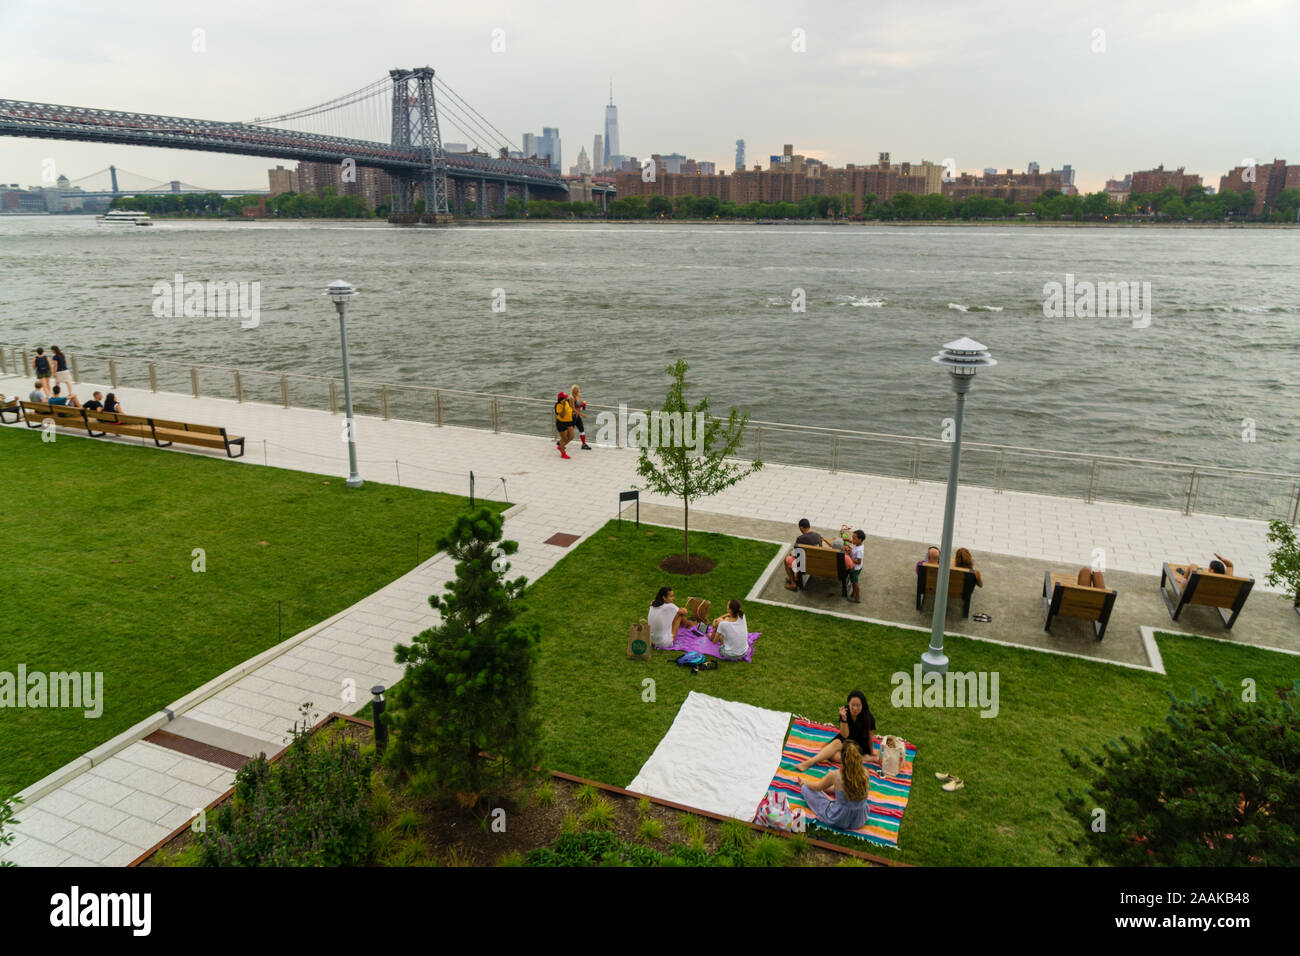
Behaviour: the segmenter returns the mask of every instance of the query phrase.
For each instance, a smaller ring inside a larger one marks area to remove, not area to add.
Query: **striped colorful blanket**
[[[909,798],[916,747],[905,740],[906,758],[897,776],[885,778],[877,767],[868,766],[869,788],[868,821],[862,828],[850,831],[828,826],[818,822],[818,826],[884,846],[898,847],[899,827]],[[794,769],[798,763],[813,756],[837,734],[836,728],[795,717],[784,745],[779,769],[769,789],[783,792],[791,804],[803,810],[809,821],[817,820],[802,798],[800,791],[803,783],[813,783],[835,767],[823,761],[802,773]],[[875,739],[878,747],[881,739],[878,734]]]

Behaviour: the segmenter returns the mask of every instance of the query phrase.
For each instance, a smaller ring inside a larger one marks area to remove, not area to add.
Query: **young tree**
[[[395,686],[386,717],[394,733],[387,760],[391,767],[409,775],[425,775],[440,792],[469,792],[477,797],[494,771],[478,754],[487,749],[517,776],[530,772],[538,757],[539,724],[534,712],[538,634],[536,626],[517,624],[525,578],[508,581],[503,576],[510,569],[504,558],[519,549],[515,541],[500,541],[503,521],[500,516],[482,508],[474,515],[463,515],[437,546],[456,562],[455,579],[446,585],[447,595],[429,597],[430,605],[442,615],[440,624],[419,634],[410,646],[398,644],[395,660],[407,665],[402,681]]]
[[[1261,687],[1258,701],[1252,687],[1239,693],[1216,681],[1213,695],[1181,701],[1173,697],[1166,729],[1149,729],[1136,745],[1126,737],[1105,746],[1106,754],[1087,753],[1096,773],[1085,793],[1057,794],[1070,814],[1085,831],[1073,841],[1090,861],[1118,865],[1295,865],[1300,863],[1300,768],[1295,757],[1300,751],[1300,680],[1283,700]],[[1062,751],[1071,767],[1081,769],[1086,764],[1080,757]]]
[[[689,508],[692,501],[716,494],[734,485],[763,466],[757,459],[747,464],[731,460],[742,443],[748,414],[742,415],[733,405],[725,422],[708,416],[709,401],[706,396],[692,408],[686,400],[688,363],[679,359],[664,370],[674,379],[662,409],[648,416],[650,433],[642,444],[637,472],[655,493],[682,499],[684,510],[684,553],[686,573],[690,573]],[[665,431],[681,425],[675,433],[665,435]]]
[[[1266,540],[1277,547],[1270,551],[1271,568],[1266,580],[1270,587],[1286,587],[1294,597],[1294,604],[1300,611],[1300,543],[1295,532],[1286,521],[1275,519],[1270,522]]]

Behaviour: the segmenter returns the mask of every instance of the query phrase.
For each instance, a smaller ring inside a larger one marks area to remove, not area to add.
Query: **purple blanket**
[[[661,650],[682,651],[697,651],[705,655],[716,658],[723,659],[720,653],[721,645],[713,643],[708,637],[700,637],[686,627],[681,627],[677,633],[674,643],[669,647]],[[748,636],[748,650],[743,658],[725,658],[725,660],[743,660],[751,663],[755,642],[760,636],[761,632],[750,632]]]

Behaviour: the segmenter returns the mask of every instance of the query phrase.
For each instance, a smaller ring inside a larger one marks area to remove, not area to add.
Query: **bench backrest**
[[[838,572],[838,551],[818,546],[810,546],[798,545],[804,554],[804,565],[805,573],[814,574],[821,576],[835,576]]]
[[[154,418],[153,423],[155,429],[173,431],[184,431],[217,436],[221,436],[224,432],[223,427],[211,426]]]
[[[1078,585],[1065,584],[1058,582],[1054,586],[1061,594],[1057,613],[1070,617],[1088,620],[1099,620],[1109,601],[1113,600],[1115,592],[1111,590]]]
[[[1239,598],[1243,589],[1253,585],[1253,579],[1201,571],[1194,571],[1186,586],[1191,590],[1186,599],[1187,604],[1226,608],[1233,607]]]
[[[21,403],[29,421],[34,419],[53,418],[57,421],[70,419],[78,423],[83,421],[83,410],[77,407],[25,401]]]
[[[951,568],[948,589],[949,596],[966,594],[965,588],[974,586],[974,575],[972,570],[961,568]],[[925,587],[925,595],[935,594],[937,589],[937,582],[938,564],[924,563],[922,567],[926,574]]]
[[[107,412],[100,410],[86,410],[86,418],[93,424],[106,425],[143,426],[148,427],[150,420],[146,417]]]

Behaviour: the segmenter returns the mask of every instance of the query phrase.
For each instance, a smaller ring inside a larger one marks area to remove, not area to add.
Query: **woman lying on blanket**
[[[875,723],[864,694],[858,689],[849,694],[846,705],[839,707],[839,734],[824,747],[815,756],[796,765],[798,771],[805,772],[815,764],[823,760],[835,762],[846,743],[852,742],[864,762],[879,764],[879,755],[873,755],[873,732]]]
[[[843,743],[843,765],[841,770],[832,770],[813,785],[802,784],[801,796],[818,820],[831,826],[846,830],[858,829],[866,823],[868,814],[868,780],[863,766],[864,758],[856,743],[851,739]],[[833,790],[835,795],[833,802],[826,795],[826,790]]]

